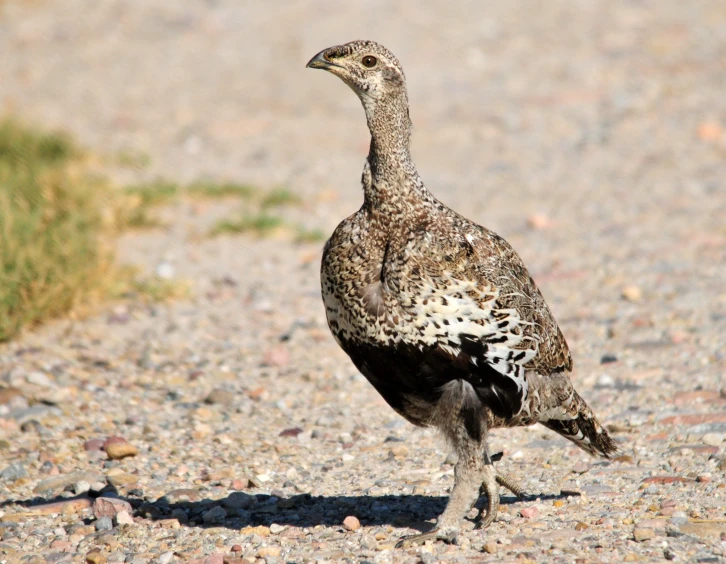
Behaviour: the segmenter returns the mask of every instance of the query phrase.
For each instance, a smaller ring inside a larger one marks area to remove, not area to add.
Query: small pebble
[[[679,526],[688,523],[688,516],[684,512],[681,511],[673,513],[669,521],[671,525]]]
[[[95,527],[97,531],[102,531],[111,530],[113,527],[113,523],[111,518],[106,516],[107,517],[102,517],[98,519],[95,523]]]
[[[484,552],[486,552],[490,554],[494,554],[497,553],[498,549],[498,543],[497,543],[493,541],[489,541],[484,544],[483,548]]]
[[[33,371],[26,375],[26,380],[28,383],[42,387],[51,387],[55,385],[55,383],[45,373],[37,371]]]
[[[131,515],[126,511],[120,511],[115,517],[116,523],[119,525],[128,524],[126,525],[134,524],[134,521]]]
[[[131,505],[127,502],[123,500],[104,496],[103,497],[99,497],[94,500],[92,508],[93,513],[96,518],[108,517],[110,518],[115,517],[120,511],[125,511],[130,514],[133,512]]]
[[[286,527],[275,523],[272,523],[269,528],[271,534],[278,534],[282,532],[286,529]]]
[[[104,448],[105,439],[97,438],[94,439],[90,439],[84,442],[84,449],[87,451],[100,451]]]
[[[536,517],[538,515],[539,511],[537,507],[532,506],[521,509],[519,513],[522,517],[528,519],[532,519]]]
[[[633,535],[634,539],[638,542],[643,542],[651,539],[655,537],[655,531],[650,528],[634,528]]]
[[[137,448],[133,445],[127,442],[118,442],[116,443],[108,444],[105,449],[109,459],[114,460],[122,459],[131,456],[135,456],[138,452]]]
[[[408,453],[409,451],[407,447],[403,445],[396,445],[390,449],[390,454],[395,457],[405,457]]]
[[[79,495],[88,492],[91,488],[91,484],[88,482],[83,480],[78,482],[73,486],[75,495]]]
[[[343,524],[344,528],[349,531],[355,531],[359,529],[361,525],[359,519],[354,516],[348,516],[344,519]]]
[[[617,355],[609,353],[605,353],[607,354],[602,355],[600,361],[601,364],[608,364],[613,363],[618,361]]]
[[[24,466],[19,463],[15,463],[5,468],[0,474],[0,479],[10,482],[16,481],[27,476],[27,472]]]
[[[281,548],[277,546],[270,546],[266,547],[263,547],[258,550],[257,556],[261,558],[267,558],[272,557],[276,558],[280,556],[282,552]]]
[[[422,564],[435,564],[440,562],[436,555],[431,552],[422,550],[419,555],[420,560]]]
[[[583,474],[589,471],[591,467],[591,464],[585,461],[579,461],[573,466],[572,471],[573,473],[582,474]]]
[[[546,215],[542,214],[531,214],[527,219],[527,225],[532,229],[538,230],[542,230],[550,228],[553,224],[552,220]]]
[[[599,376],[597,382],[597,386],[606,388],[609,387],[613,387],[615,384],[615,380],[610,374],[604,373]]]
[[[169,262],[164,261],[159,263],[156,268],[155,272],[158,277],[165,280],[169,280],[175,277],[175,269],[173,265]]]
[[[243,490],[248,488],[250,484],[249,485],[249,480],[246,478],[242,478],[240,479],[236,479],[232,480],[231,484],[231,488],[237,490]]]
[[[633,285],[629,285],[624,287],[621,291],[621,297],[628,301],[635,302],[639,301],[642,297],[642,290],[637,286]]]
[[[261,537],[267,537],[270,535],[270,531],[269,527],[263,526],[248,526],[240,529],[240,534],[245,535],[257,535]]]
[[[724,442],[725,434],[721,433],[708,433],[703,435],[701,441],[706,445],[719,447]]]
[[[89,551],[86,555],[85,559],[87,564],[104,564],[107,562],[107,558],[100,550],[96,549],[95,550]]]
[[[236,400],[234,392],[220,388],[218,388],[211,391],[205,399],[205,403],[210,404],[216,404],[226,406],[230,406],[234,404]]]
[[[222,521],[227,517],[227,513],[222,506],[216,506],[204,513],[202,519],[205,524],[209,524],[218,523]]]
[[[106,486],[106,482],[96,481],[90,484],[90,486],[89,491],[96,492],[101,492]]]

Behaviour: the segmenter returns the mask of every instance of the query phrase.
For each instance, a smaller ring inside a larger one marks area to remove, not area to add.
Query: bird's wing
[[[409,239],[401,264],[405,265],[398,291],[401,308],[409,314],[408,342],[418,342],[420,348],[428,351],[429,363],[445,370],[449,365],[451,374],[466,378],[498,416],[511,417],[526,408],[528,391],[525,371],[532,370],[544,375],[571,370],[572,364],[567,344],[541,294],[515,251],[500,237],[478,226],[445,238],[429,230]]]

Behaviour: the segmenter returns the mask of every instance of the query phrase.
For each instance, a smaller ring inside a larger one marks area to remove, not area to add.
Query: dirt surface
[[[238,204],[179,204],[166,211],[167,228],[126,235],[118,242],[121,259],[192,281],[192,297],[168,306],[126,305],[81,322],[54,322],[0,349],[0,560],[6,562],[418,562],[723,562],[726,554],[726,396],[726,3],[718,1],[510,2],[294,2],[121,0],[0,2],[0,107],[42,125],[64,127],[98,153],[143,152],[152,158],[148,169],[115,171],[120,182],[160,176],[182,181],[205,177],[287,187],[305,199],[290,217],[327,232],[361,204],[360,173],[369,141],[358,99],[336,78],[303,67],[323,47],[359,38],[379,40],[397,54],[407,73],[414,127],[413,156],[427,185],[444,202],[503,235],[518,249],[556,314],[574,355],[576,386],[622,443],[622,457],[612,463],[594,460],[542,428],[495,431],[491,448],[505,452],[500,467],[518,479],[533,496],[522,502],[506,496],[499,520],[484,532],[467,525],[457,547],[438,543],[407,550],[393,549],[397,538],[426,528],[443,509],[454,472],[449,452],[432,431],[412,428],[390,410],[335,345],[326,328],[319,290],[320,244],[296,244],[285,239],[200,236],[213,218]]]

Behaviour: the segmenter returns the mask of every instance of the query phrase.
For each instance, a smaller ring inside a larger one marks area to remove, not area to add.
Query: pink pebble
[[[539,511],[536,507],[528,507],[521,510],[520,511],[520,515],[525,518],[530,519],[534,518],[538,515]]]

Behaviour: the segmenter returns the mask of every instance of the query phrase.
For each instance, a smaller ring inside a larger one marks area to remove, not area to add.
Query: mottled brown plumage
[[[371,134],[370,150],[363,172],[364,203],[361,209],[340,224],[325,246],[321,272],[322,292],[329,326],[338,343],[393,409],[415,425],[438,427],[452,443],[459,455],[450,501],[432,533],[415,537],[454,539],[464,516],[479,496],[480,485],[490,499],[484,526],[494,519],[499,498],[497,482],[520,494],[512,481],[495,473],[486,446],[487,429],[542,423],[592,454],[611,455],[616,446],[569,381],[572,363],[567,343],[541,294],[516,252],[504,239],[447,208],[426,189],[410,158],[410,123],[404,73],[397,59],[384,47],[371,41],[357,41],[323,50],[307,66],[324,69],[340,77],[362,100]]]

